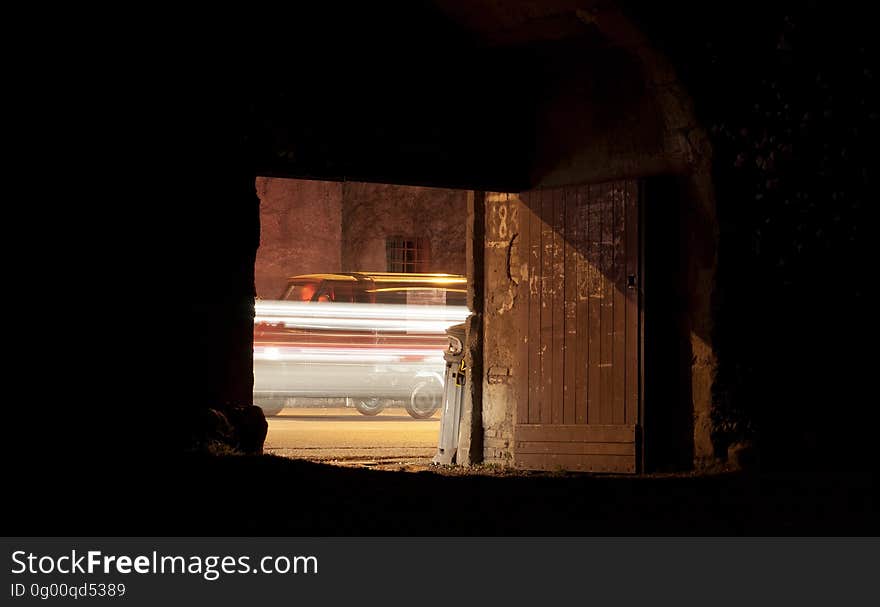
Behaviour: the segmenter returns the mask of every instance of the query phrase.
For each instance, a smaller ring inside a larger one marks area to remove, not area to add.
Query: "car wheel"
[[[372,398],[360,399],[356,398],[352,399],[355,407],[361,414],[368,416],[374,416],[380,413],[385,407],[384,403],[381,402],[379,398],[374,397]]]
[[[283,409],[286,402],[286,398],[263,398],[258,402],[253,403],[260,407],[266,417],[273,417],[278,415]]]
[[[410,416],[416,419],[429,419],[440,408],[442,399],[442,388],[435,382],[422,382],[414,387],[412,391],[410,400],[405,407]]]

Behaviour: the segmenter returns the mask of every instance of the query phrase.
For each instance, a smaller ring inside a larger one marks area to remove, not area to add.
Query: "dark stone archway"
[[[788,237],[828,224],[859,225],[876,184],[867,170],[871,137],[876,133],[867,60],[873,45],[856,13],[850,18],[820,2],[802,9],[784,4],[766,11],[759,2],[708,10],[686,1],[662,9],[649,2],[484,2],[440,0],[365,7],[363,3],[295,7],[287,20],[252,14],[175,15],[172,25],[160,14],[95,38],[77,70],[62,69],[72,90],[97,90],[97,101],[71,101],[63,120],[77,127],[54,137],[86,160],[77,176],[100,174],[107,207],[104,217],[119,217],[107,246],[77,235],[64,252],[88,250],[64,290],[83,293],[76,316],[95,318],[94,294],[120,295],[130,305],[114,307],[97,333],[81,329],[65,379],[89,392],[98,375],[90,360],[106,360],[100,375],[112,378],[89,409],[58,410],[61,429],[52,438],[87,459],[108,449],[134,458],[176,449],[189,441],[185,411],[248,401],[250,377],[250,319],[253,301],[252,260],[259,236],[254,174],[372,181],[511,192],[542,186],[661,174],[678,175],[687,200],[687,325],[691,333],[695,459],[710,461],[734,442],[758,437],[785,450],[788,419],[798,418],[798,444],[817,452],[826,437],[823,408],[841,386],[848,402],[859,402],[863,362],[836,362],[823,378],[819,343],[843,351],[856,342],[827,328],[819,342],[804,340],[798,327],[822,311],[810,302],[812,267],[840,273],[846,296],[836,312],[866,309],[857,262],[865,254],[863,233],[838,230],[825,251],[822,236],[802,241]],[[629,74],[616,93],[650,100],[617,111],[599,100],[598,114],[630,137],[612,137],[565,121],[591,106],[578,97],[585,89],[565,63],[591,67],[596,74],[604,58]],[[785,129],[795,129],[799,151],[782,164],[753,151],[755,145],[789,145]],[[137,316],[136,342],[123,341],[118,356],[105,356],[104,343],[119,344],[119,327],[129,327]],[[557,86],[549,94],[524,67],[545,65],[559,70],[542,81]],[[790,403],[783,386],[795,385],[802,367],[815,379]],[[84,195],[69,212],[93,228],[91,199]],[[856,96],[839,95],[824,105],[831,73]],[[823,143],[830,136],[851,155],[826,161]],[[751,275],[758,276],[768,305],[747,298]],[[768,221],[790,227],[755,241],[750,235]],[[126,59],[124,69],[110,69],[102,62],[109,47]],[[766,113],[787,111],[806,110],[785,124],[767,119]],[[753,22],[755,36],[746,58],[737,55]],[[770,332],[774,347],[756,358],[750,355]],[[119,423],[137,428],[134,438],[113,433]],[[780,92],[771,77],[780,74],[795,87]],[[103,276],[120,276],[118,288],[101,288]],[[716,36],[728,21],[739,28],[734,36]],[[827,34],[835,52],[813,51]],[[782,241],[800,245],[772,260]],[[840,420],[834,423],[837,444],[847,444]],[[775,360],[790,359],[778,384]],[[823,194],[818,202],[803,198],[815,185]],[[43,166],[66,164],[44,151]],[[740,155],[757,169],[739,172]],[[754,201],[775,200],[772,214]],[[817,208],[815,222],[795,221]],[[799,99],[822,99],[808,108]]]
[[[313,30],[298,37],[270,23],[260,23],[261,41],[244,54],[253,64],[228,54],[239,70],[210,72],[207,81],[183,82],[189,109],[176,116],[174,127],[189,135],[179,151],[181,167],[198,167],[205,176],[190,183],[185,173],[176,174],[168,189],[187,212],[176,217],[181,234],[180,258],[189,260],[190,272],[179,287],[190,295],[184,316],[199,319],[191,335],[210,355],[175,371],[174,411],[246,404],[250,387],[250,317],[253,303],[252,262],[258,235],[252,181],[253,174],[388,182],[511,192],[534,188],[671,174],[682,176],[688,235],[687,306],[682,324],[691,335],[690,399],[694,415],[694,458],[701,464],[712,461],[711,390],[715,361],[710,338],[712,322],[710,308],[717,238],[708,143],[672,66],[618,9],[589,2],[575,8],[564,2],[544,3],[538,16],[516,1],[500,6],[439,2],[416,7],[393,6],[363,15],[352,9],[364,27],[351,29],[320,9],[303,15]],[[509,410],[513,404],[489,388],[483,404],[488,411]],[[292,73],[286,66],[289,57],[320,57],[320,61],[299,63]]]

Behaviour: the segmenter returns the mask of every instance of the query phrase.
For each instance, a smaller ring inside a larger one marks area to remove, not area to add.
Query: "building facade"
[[[399,185],[257,177],[256,187],[260,202],[261,234],[255,267],[255,281],[257,296],[263,299],[279,298],[290,275],[350,271],[382,271],[466,273],[466,233],[467,191]]]

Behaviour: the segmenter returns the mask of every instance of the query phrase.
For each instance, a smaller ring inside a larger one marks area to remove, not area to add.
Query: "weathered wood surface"
[[[604,184],[539,190],[519,194],[520,230],[518,237],[528,266],[527,283],[520,292],[529,299],[523,315],[524,348],[519,353],[524,371],[519,392],[527,401],[517,404],[514,437],[514,456],[516,465],[527,468],[548,469],[561,466],[569,469],[607,471],[636,471],[636,427],[638,423],[640,390],[640,306],[638,184],[632,180]],[[571,428],[596,428],[601,434],[618,427],[627,439],[608,442],[593,431],[581,436]],[[617,442],[631,445],[622,450],[606,451]]]

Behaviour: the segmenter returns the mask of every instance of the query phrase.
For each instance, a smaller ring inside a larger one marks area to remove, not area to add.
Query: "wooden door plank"
[[[575,203],[575,223],[574,246],[575,254],[576,290],[575,315],[576,329],[575,338],[576,342],[575,353],[575,417],[574,422],[578,424],[587,424],[587,376],[589,364],[588,359],[588,293],[587,258],[584,251],[585,247],[588,242],[586,234],[587,226],[586,187],[577,187]]]
[[[553,298],[552,294],[554,253],[553,240],[553,198],[551,190],[541,190],[541,202],[542,232],[541,236],[542,262],[540,288],[541,323],[540,352],[541,371],[539,392],[540,398],[540,422],[547,424],[552,423],[552,379],[554,354],[553,345]]]
[[[587,281],[589,294],[588,303],[588,331],[587,335],[588,351],[587,414],[587,424],[600,424],[600,390],[599,373],[601,333],[601,304],[602,286],[599,268],[601,228],[601,208],[599,202],[599,187],[590,185],[588,189],[588,243],[584,250],[589,251],[589,257],[587,265],[588,275]]]
[[[564,229],[564,210],[565,188],[553,188],[553,267],[552,290],[553,320],[552,341],[553,361],[551,383],[552,389],[551,422],[555,424],[563,423],[564,409],[564,387],[565,377],[564,371],[565,352],[565,300]]]
[[[577,296],[577,262],[574,241],[576,234],[577,188],[571,187],[565,189],[564,202],[564,304],[565,315],[564,322],[564,361],[563,416],[562,423],[570,424],[575,423],[576,369],[575,365],[577,342],[577,320],[576,316]]]
[[[540,191],[533,191],[528,193],[529,219],[529,239],[528,243],[529,253],[529,282],[528,286],[529,308],[529,329],[528,348],[529,352],[528,383],[528,422],[533,423],[540,422],[541,350],[541,311],[540,288],[542,265],[542,255],[541,236],[542,232]]]
[[[514,446],[515,454],[548,454],[552,453],[561,454],[604,455],[635,455],[635,442],[616,442],[612,443],[598,442],[570,442],[548,441],[516,441]]]
[[[627,425],[576,425],[528,424],[516,424],[515,429],[515,441],[524,441],[575,442],[634,442],[635,432],[635,426]]]
[[[600,410],[599,423],[610,424],[613,420],[612,410],[613,388],[612,378],[613,294],[613,283],[611,278],[613,255],[613,207],[611,203],[611,186],[607,183],[601,185],[601,227],[599,268],[602,284],[600,306],[600,358],[599,369],[600,375],[599,406]]]
[[[625,424],[638,424],[639,403],[640,367],[639,335],[640,329],[639,316],[640,283],[639,250],[638,184],[633,180],[627,180],[625,192],[626,232],[626,275],[634,277],[635,284],[633,287],[627,286],[626,297],[626,364],[625,379],[626,387]]]
[[[626,367],[625,348],[625,313],[625,293],[626,289],[625,280],[626,261],[625,256],[625,182],[621,181],[613,184],[613,261],[612,265],[613,295],[612,377],[612,391],[613,405],[611,422],[615,424],[625,423],[625,371]]]

